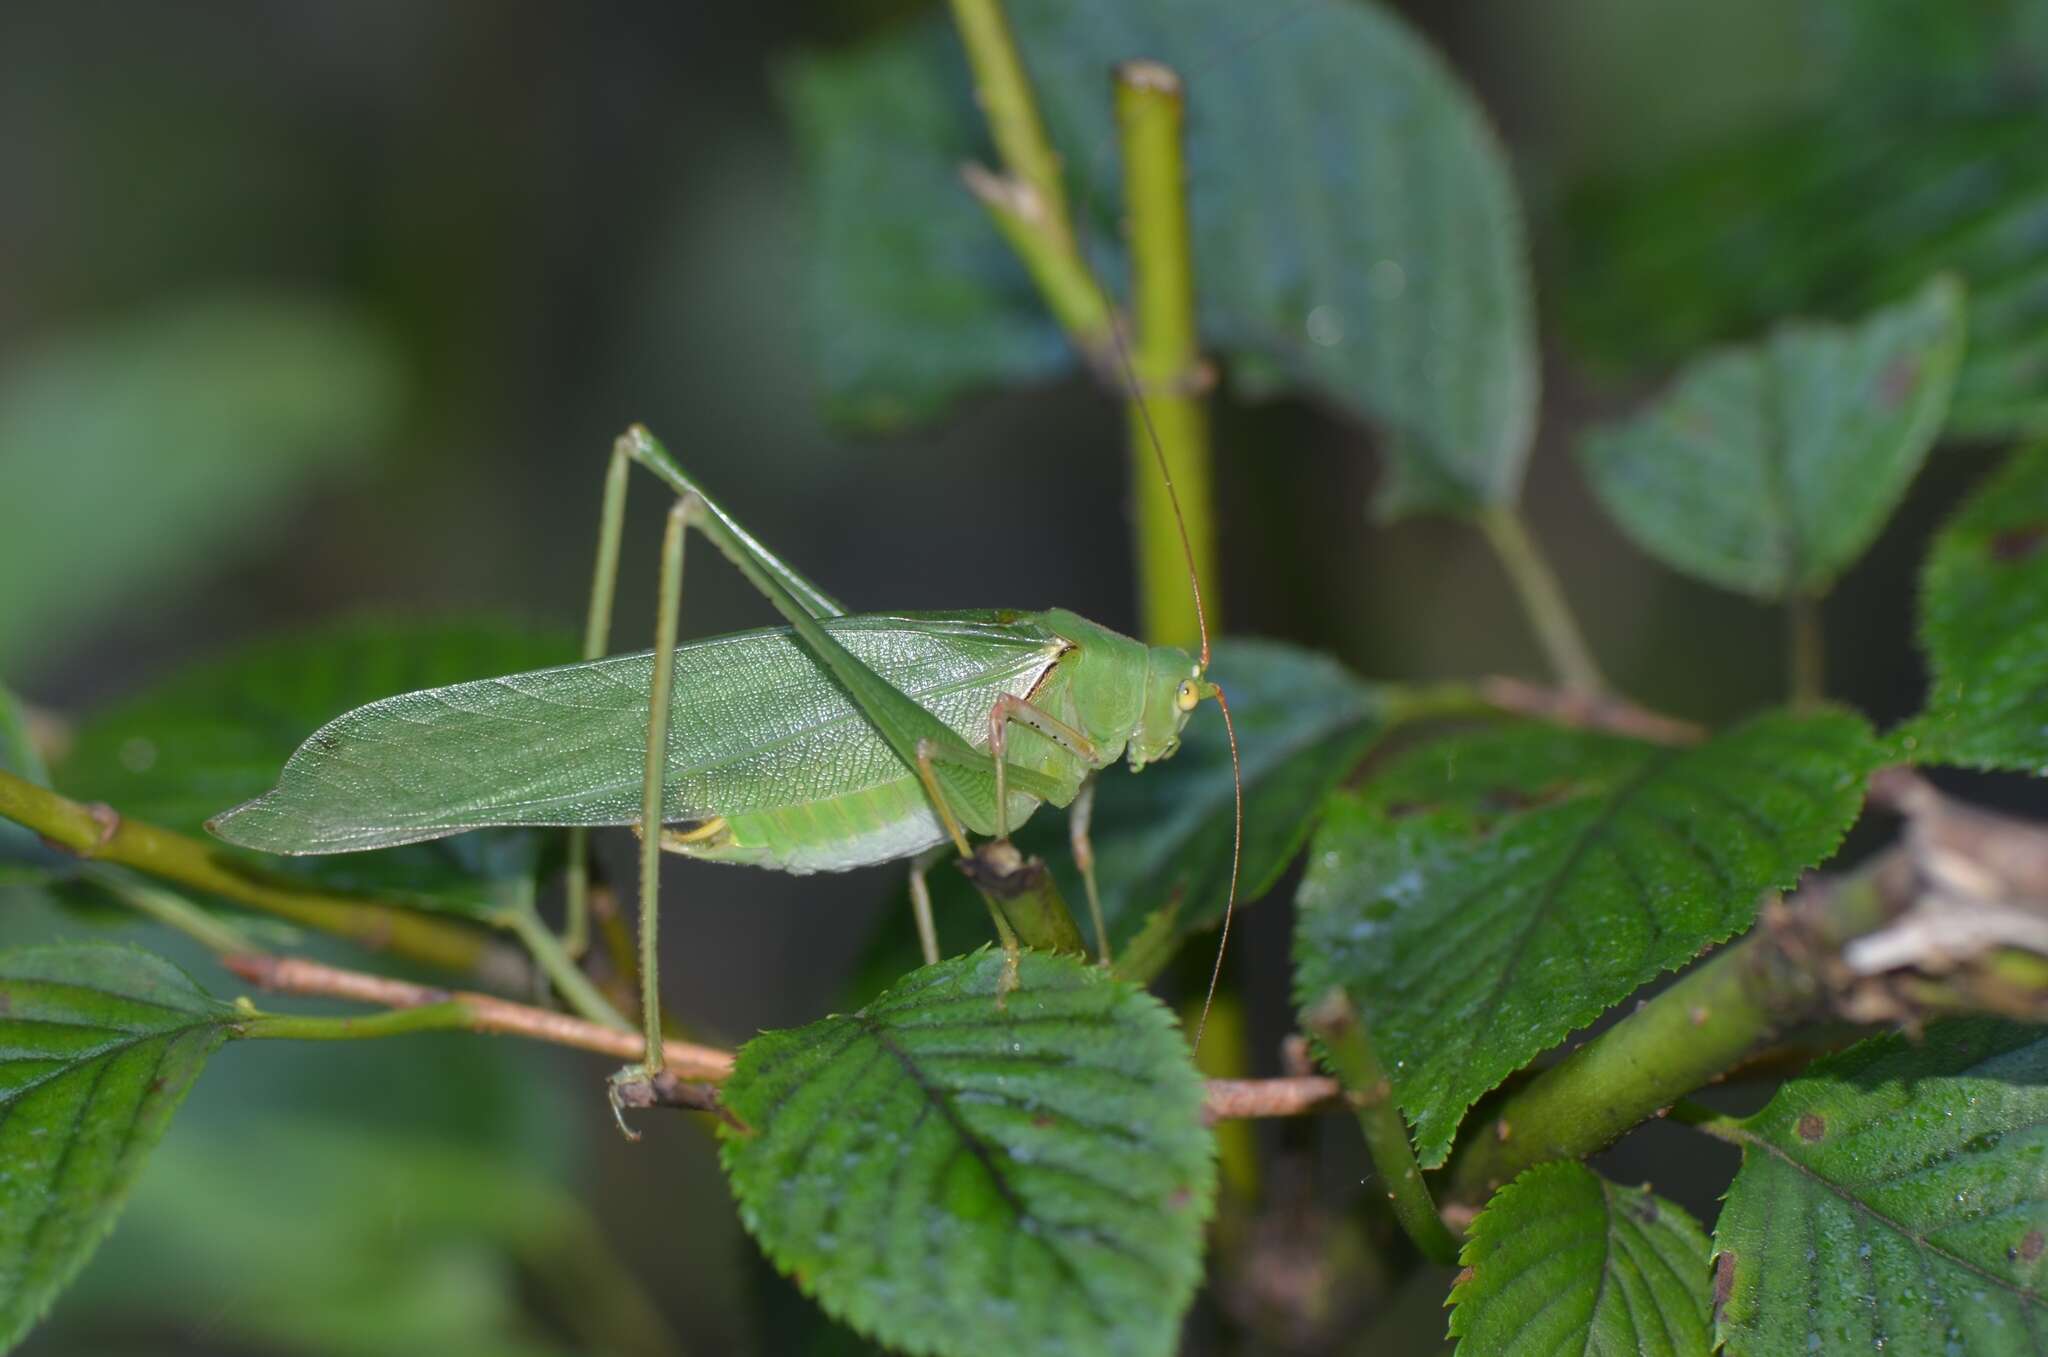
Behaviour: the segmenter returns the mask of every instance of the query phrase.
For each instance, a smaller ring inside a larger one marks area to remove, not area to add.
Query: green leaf
[[[1833,67],[1843,95],[1895,110],[1908,102],[1919,112],[1950,111],[2027,98],[2048,72],[2048,10],[2036,4],[2006,0],[1864,0],[1852,5],[1817,5],[1801,16],[1816,39],[1816,57]]]
[[[430,1139],[400,1127],[371,1128],[312,1116],[269,1115],[241,1119],[201,1136],[187,1135],[184,1121],[160,1149],[118,1232],[46,1326],[67,1351],[102,1352],[111,1337],[148,1326],[162,1333],[204,1331],[213,1343],[241,1350],[376,1357],[565,1357],[573,1349],[547,1335],[532,1311],[543,1290],[578,1327],[631,1331],[646,1313],[621,1260],[569,1188],[491,1146]],[[652,1353],[670,1349],[643,1337],[640,1343],[592,1344],[585,1353]],[[603,1314],[623,1293],[639,1313]]]
[[[253,644],[224,658],[204,662],[87,720],[58,770],[58,786],[75,798],[104,801],[125,813],[197,835],[208,816],[265,792],[305,735],[339,712],[397,693],[563,663],[577,654],[576,640],[565,632],[488,619],[417,621],[358,619]],[[483,915],[498,907],[504,886],[533,878],[545,845],[540,834],[491,832],[398,849],[314,859],[263,859],[272,868],[309,877],[332,889],[365,893],[429,908]]]
[[[1144,992],[1067,958],[1024,952],[1018,989],[1000,1000],[1004,956],[986,950],[917,971],[858,1013],[759,1037],[744,1047],[722,1101],[746,1129],[723,1128],[723,1157],[746,1224],[770,1258],[837,1317],[892,1348],[927,1354],[982,1354],[996,1332],[1008,1354],[1171,1354],[1201,1270],[1202,1232],[1214,1195],[1213,1139],[1200,1120],[1202,1086],[1172,1015]]]
[[[1261,394],[1303,390],[1383,425],[1395,436],[1396,468],[1379,501],[1384,512],[1463,511],[1516,498],[1534,427],[1537,390],[1534,325],[1520,214],[1506,160],[1477,103],[1405,22],[1377,5],[1326,5],[1255,28],[1235,0],[1152,0],[1108,6],[1071,0],[1026,0],[1006,7],[1056,145],[1063,150],[1079,225],[1110,286],[1121,276],[1118,170],[1106,70],[1134,56],[1162,60],[1188,76],[1188,189],[1204,343]],[[989,159],[957,39],[934,21],[851,52],[794,63],[782,83],[809,172],[816,241],[813,319],[830,407],[838,416],[889,425],[929,416],[970,386],[1037,379],[1070,360],[1027,280],[957,176],[963,159]],[[1317,136],[1274,136],[1274,128],[1321,129]]]
[[[0,1162],[8,1167],[0,1182],[0,1350],[11,1346],[41,1315],[106,1234],[138,1169],[213,1050],[225,1039],[235,1010],[205,995],[178,969],[141,951],[109,946],[57,945],[0,952]]]
[[[1933,274],[1951,271],[1966,283],[1971,301],[1968,348],[1953,398],[1947,429],[1956,435],[1987,437],[2048,432],[2048,267],[2040,248],[2048,222],[2048,159],[2039,154],[2040,112],[2030,107],[2013,113],[1897,120],[1888,124],[1807,122],[1780,126],[1653,174],[1589,187],[1575,197],[1559,234],[1568,251],[1566,271],[1557,288],[1567,330],[1583,349],[1613,367],[1633,370],[1681,360],[1708,342],[1732,339],[1792,314],[1851,314],[1910,296]]]
[[[1927,565],[1921,592],[1921,633],[1933,670],[1926,711],[1901,733],[1915,761],[2048,774],[2048,444],[2019,453],[1969,500],[1939,535]]]
[[[35,1351],[100,1357],[110,1351],[156,1353],[203,1333],[208,1350],[323,1357],[559,1357],[664,1353],[663,1344],[621,1341],[646,1306],[630,1304],[634,1272],[578,1205],[579,1165],[589,1163],[583,1132],[613,1137],[609,1119],[582,1098],[586,1075],[539,1046],[444,1034],[391,1042],[239,1042],[231,1057],[214,1061],[151,1158],[113,1233],[37,1332]],[[693,1231],[692,1250],[724,1231]]]
[[[254,294],[205,297],[56,339],[18,355],[0,374],[0,532],[7,562],[0,572],[0,666],[15,667],[43,658],[95,624],[108,609],[162,598],[219,565],[225,544],[239,552],[283,524],[279,509],[310,481],[360,462],[388,438],[398,413],[401,388],[390,349],[360,318],[315,298]]]
[[[1832,852],[1862,806],[1864,779],[1881,755],[1864,722],[1844,713],[1766,714],[1694,748],[1677,749],[1552,727],[1515,726],[1447,739],[1417,749],[1378,774],[1363,796],[1338,795],[1311,845],[1310,866],[1297,901],[1296,994],[1304,1007],[1341,984],[1364,1017],[1416,1136],[1418,1157],[1426,1168],[1444,1163],[1465,1110],[1498,1082],[1648,981],[1749,925],[1762,892],[1786,887]]]
[[[848,55],[805,57],[787,63],[777,84],[803,156],[816,245],[807,262],[812,348],[829,416],[850,425],[881,431],[929,420],[963,393],[996,380],[1022,381],[1051,376],[1072,366],[1067,344],[1022,266],[963,191],[958,166],[983,154],[968,76],[956,37],[933,22]],[[939,213],[944,229],[935,229],[926,212]]]
[[[1120,975],[1139,980],[1152,979],[1187,940],[1214,929],[1223,917],[1235,812],[1229,748],[1221,717],[1206,709],[1189,722],[1179,753],[1134,775],[1121,763],[1100,773],[1091,832],[1105,917]],[[1238,638],[1217,642],[1211,676],[1226,692],[1238,730],[1245,791],[1245,840],[1239,887],[1240,907],[1270,891],[1305,843],[1329,792],[1353,770],[1388,727],[1387,694],[1323,655],[1280,643]],[[1091,945],[1082,884],[1072,861],[1066,814],[1042,810],[1015,837],[1021,850],[1045,859]],[[963,950],[987,939],[985,910],[958,873],[943,865],[929,877],[941,939]],[[857,992],[869,996],[919,963],[916,940],[903,910],[863,964]]]
[[[1985,1019],[1937,1025],[1920,1040],[1885,1035],[1818,1063],[1805,1075],[1786,1084],[1762,1111],[1738,1125],[1744,1160],[1717,1224],[1717,1335],[1731,1357],[1815,1351],[1921,1353],[1974,1357],[2039,1352],[2048,1321],[2043,1260],[2048,1214],[2040,1165],[2048,1150],[2048,1044],[2040,1030]]]
[[[1711,1350],[1708,1238],[1685,1210],[1642,1189],[1621,1188],[1575,1163],[1553,1163],[1530,1169],[1495,1195],[1474,1222],[1460,1258],[1467,1269],[1453,1290],[1451,1327],[1462,1355],[1568,1351],[1592,1357],[1695,1357]]]
[[[1962,293],[1951,279],[1936,279],[1914,298],[1847,329],[1803,324],[1782,326],[1762,345],[1713,354],[1687,367],[1671,390],[1630,420],[1593,431],[1579,445],[1580,458],[1602,502],[1640,548],[1684,572],[1724,587],[1772,599],[1819,594],[1865,550],[1894,510],[1940,432],[1963,351]]]

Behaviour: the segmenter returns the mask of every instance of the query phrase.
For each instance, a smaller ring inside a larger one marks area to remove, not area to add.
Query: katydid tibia
[[[1207,678],[1207,635],[1199,659],[1174,646],[1149,646],[1063,610],[853,615],[750,535],[638,425],[616,440],[606,488],[584,663],[397,696],[346,713],[315,732],[285,764],[275,789],[218,817],[208,827],[227,841],[278,854],[314,854],[388,847],[494,826],[571,827],[570,917],[581,918],[587,828],[642,826],[640,927],[646,1061],[618,1078],[649,1078],[662,1068],[656,958],[659,852],[807,873],[913,859],[912,894],[927,962],[939,959],[922,870],[945,844],[967,854],[970,834],[1004,838],[1042,803],[1072,808],[1073,840],[1100,952],[1109,951],[1086,831],[1093,775],[1121,757],[1135,769],[1173,755],[1198,704],[1224,695]],[[629,469],[639,463],[677,493],[664,536],[655,646],[651,652],[606,658]],[[788,624],[678,645],[684,532],[695,526],[763,593]]]

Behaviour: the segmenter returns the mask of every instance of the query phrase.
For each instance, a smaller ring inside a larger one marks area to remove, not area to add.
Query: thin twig
[[[1212,1079],[1207,1081],[1203,1111],[1204,1120],[1212,1124],[1221,1120],[1288,1117],[1343,1109],[1342,1090],[1335,1079],[1313,1075],[1256,1079]]]
[[[222,958],[225,968],[253,984],[272,991],[346,999],[400,1010],[450,1006],[447,1026],[480,1032],[511,1035],[587,1050],[629,1061],[641,1059],[646,1047],[641,1036],[586,1020],[477,993],[440,989],[362,972],[346,970],[302,958],[240,955]],[[731,1073],[733,1057],[729,1052],[672,1039],[663,1044],[667,1066],[688,1079],[721,1080]],[[273,1025],[272,1035],[299,1035]],[[261,1030],[250,1030],[249,1035],[265,1035]]]
[[[351,1000],[397,1010],[436,1010],[429,1026],[516,1036],[630,1060],[639,1059],[645,1047],[639,1036],[567,1015],[479,994],[435,988],[300,958],[246,954],[223,957],[222,965],[243,979],[268,991]],[[1205,1121],[1302,1115],[1343,1107],[1337,1082],[1317,1075],[1272,1078],[1208,1080],[1202,1113]],[[670,1106],[706,1111],[712,1102],[707,1089],[730,1076],[735,1059],[732,1052],[672,1039],[664,1042],[668,1074],[634,1095],[636,1106]],[[243,1025],[249,1036],[382,1035],[382,1029],[298,1031],[300,1022],[332,1023],[329,1019],[302,1020],[286,1015],[264,1015]]]
[[[509,930],[523,942],[537,965],[556,991],[571,1008],[589,1020],[622,1030],[631,1030],[631,1026],[570,956],[566,943],[550,932],[527,900],[506,914],[505,923]]]
[[[1490,677],[1479,682],[1479,695],[1487,705],[1512,714],[1530,716],[1577,728],[1602,731],[1667,745],[1690,745],[1703,741],[1709,732],[1701,725],[1639,706],[1625,698],[1606,693],[1581,689],[1548,687],[1509,677]]]
[[[1567,687],[1585,692],[1600,692],[1606,685],[1555,574],[1517,509],[1511,506],[1494,506],[1481,511],[1476,520],[1510,577],[1532,627],[1557,678]]]
[[[1033,276],[1054,315],[1092,366],[1105,373],[1117,321],[1079,248],[1070,219],[1061,162],[1046,133],[1033,90],[1000,0],[952,0],[953,17],[974,77],[976,94],[1005,169],[1000,176],[973,164],[962,169],[964,179]]]

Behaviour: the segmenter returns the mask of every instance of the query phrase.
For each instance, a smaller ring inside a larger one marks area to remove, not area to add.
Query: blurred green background
[[[977,398],[932,427],[888,440],[834,435],[819,414],[801,165],[775,91],[787,57],[853,43],[925,11],[907,0],[753,6],[232,3],[156,6],[92,1],[0,9],[0,678],[59,717],[135,692],[226,645],[341,615],[479,613],[578,624],[610,438],[644,420],[757,532],[854,607],[1068,606],[1116,627],[1132,624],[1121,412],[1081,378]],[[594,1063],[479,1041],[422,1038],[400,1048],[231,1050],[206,1074],[113,1238],[30,1351],[273,1353],[669,1351],[664,1326],[691,1352],[833,1351],[791,1289],[764,1275],[737,1226],[706,1135],[671,1117],[630,1148],[610,1132]],[[1987,88],[2010,52],[1916,28],[1937,6],[1888,0],[1884,24],[1843,26],[1841,3],[1455,0],[1401,6],[1480,95],[1510,148],[1532,227],[1545,349],[1543,423],[1526,502],[1612,678],[1650,704],[1713,720],[1772,702],[1782,690],[1782,621],[1771,609],[1685,582],[1638,556],[1596,510],[1566,452],[1573,433],[1636,400],[1670,369],[1670,331],[1632,346],[1631,311],[1661,304],[1606,248],[1643,201],[1639,177],[1842,110],[1902,112]],[[1378,678],[1540,671],[1539,657],[1482,538],[1445,520],[1376,525],[1365,507],[1379,466],[1371,434],[1302,403],[1224,410],[1217,446],[1227,629],[1311,644]],[[901,905],[895,872],[810,880],[674,866],[669,1000],[706,1034],[731,1040],[832,1008],[875,922]],[[1913,573],[1930,526],[1987,462],[1969,446],[1937,454],[1909,506],[1828,605],[1833,691],[1887,721],[1915,710],[1923,680],[1909,640]],[[1286,907],[1278,895],[1233,936],[1260,1072],[1285,1026]],[[1268,1185],[1275,1206],[1307,1212],[1360,1173],[1340,1125],[1262,1130],[1284,1153]],[[651,629],[657,496],[643,485],[630,526],[615,645],[641,646]],[[1387,1296],[1357,1282],[1345,1302],[1380,1316],[1352,1344],[1430,1345],[1443,1276]],[[1235,1275],[1196,1310],[1194,1351],[1331,1350],[1317,1337],[1244,1339],[1254,1282]],[[706,552],[695,556],[684,628],[701,634],[766,621],[767,609]],[[1666,1181],[1654,1136],[1615,1167],[1709,1213],[1721,1180]],[[2022,4],[1956,6],[2042,44],[2048,27]],[[1749,331],[1723,311],[1684,332],[1684,345]],[[1275,21],[1313,25],[1324,0],[1274,4]],[[1854,289],[1814,286],[1783,299],[1822,310]],[[17,914],[7,937],[49,925]]]

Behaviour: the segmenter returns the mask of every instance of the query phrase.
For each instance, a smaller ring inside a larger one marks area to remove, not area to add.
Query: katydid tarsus
[[[937,847],[969,852],[969,834],[1004,838],[1042,803],[1072,808],[1073,841],[1100,953],[1108,960],[1108,942],[1086,832],[1093,776],[1121,756],[1136,770],[1175,753],[1192,712],[1212,697],[1230,722],[1222,691],[1209,681],[1206,626],[1199,658],[1173,646],[1149,646],[1063,610],[853,615],[748,533],[640,426],[617,439],[607,480],[584,663],[397,696],[346,713],[315,732],[287,762],[274,790],[219,817],[208,827],[227,841],[280,854],[316,854],[394,846],[494,826],[571,826],[571,896],[584,890],[582,835],[592,826],[642,827],[640,938],[646,1060],[613,1080],[653,1078],[662,1069],[657,954],[660,852],[807,874],[913,859],[912,894],[926,961],[939,959],[923,872]],[[676,492],[663,540],[655,646],[651,653],[605,658],[629,475],[638,463]],[[782,616],[787,625],[678,644],[685,531],[694,527],[710,539]]]

